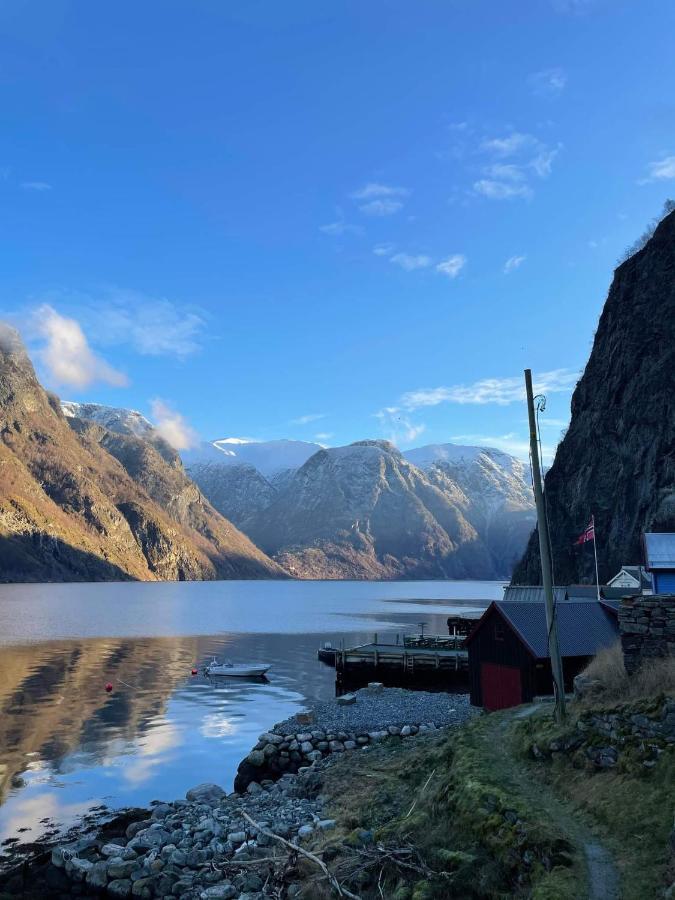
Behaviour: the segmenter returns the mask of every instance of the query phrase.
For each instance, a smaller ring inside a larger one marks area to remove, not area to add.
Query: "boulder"
[[[127,898],[131,896],[132,886],[132,882],[128,879],[116,879],[108,883],[107,890],[108,895],[114,898]]]
[[[356,703],[356,695],[352,693],[348,693],[337,698],[337,704],[342,706],[347,705],[352,705]]]
[[[108,882],[108,862],[104,860],[94,864],[89,870],[86,875],[86,884],[94,889],[100,889],[105,888]]]
[[[225,791],[218,785],[211,783],[202,783],[190,789],[186,793],[186,799],[189,801],[195,801],[209,804],[216,803],[227,796]]]

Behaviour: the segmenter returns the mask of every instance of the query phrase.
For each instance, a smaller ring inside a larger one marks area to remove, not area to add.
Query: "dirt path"
[[[502,733],[491,745],[493,766],[505,783],[509,783],[530,802],[544,810],[569,841],[581,849],[586,860],[588,900],[621,900],[619,872],[611,853],[602,845],[585,822],[580,813],[562,798],[552,792],[548,785],[535,777],[529,768],[514,758],[516,754],[503,754],[504,741],[508,741],[507,731],[510,721],[515,718],[523,718],[536,712],[538,708],[535,704],[518,710],[509,718],[495,718],[495,730]]]

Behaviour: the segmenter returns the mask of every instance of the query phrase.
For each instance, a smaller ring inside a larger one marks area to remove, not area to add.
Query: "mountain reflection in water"
[[[299,710],[307,699],[325,698],[334,694],[334,672],[316,663],[316,635],[239,635],[235,636],[72,640],[2,648],[0,655],[0,796],[0,839],[16,835],[18,827],[32,829],[18,834],[34,840],[43,818],[65,825],[80,813],[101,803],[114,807],[145,804],[153,799],[180,797],[192,783],[213,779],[230,788],[236,766],[265,728]],[[191,667],[213,656],[273,662],[270,681],[192,677]],[[114,685],[110,695],[104,689],[108,680]]]
[[[102,805],[111,810],[184,796],[187,787],[211,780],[230,790],[239,761],[248,753],[260,733],[313,701],[335,696],[335,671],[317,661],[316,650],[322,640],[344,641],[347,646],[372,640],[373,632],[413,631],[422,619],[430,632],[444,632],[447,614],[465,609],[476,614],[503,591],[498,583],[288,583],[261,582],[166,585],[0,585],[0,841],[35,841],[52,827],[67,828],[83,814]],[[272,664],[268,680],[192,677],[191,668],[203,666],[212,656],[237,662],[260,661]],[[417,601],[426,594],[432,604]],[[198,629],[211,635],[190,634]]]

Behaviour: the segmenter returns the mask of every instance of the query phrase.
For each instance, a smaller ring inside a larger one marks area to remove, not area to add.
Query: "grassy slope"
[[[547,709],[527,720],[516,720],[511,712],[481,717],[457,732],[379,747],[341,761],[326,770],[322,791],[330,798],[331,813],[338,821],[338,829],[325,840],[335,873],[364,898],[385,896],[400,900],[424,900],[428,898],[525,896],[545,900],[589,897],[585,848],[605,849],[606,876],[619,874],[623,900],[646,900],[660,896],[667,881],[668,837],[675,807],[675,748],[664,751],[653,769],[627,765],[616,771],[591,772],[569,756],[541,763],[528,757],[527,748],[533,739],[550,740],[558,734]],[[390,847],[414,846],[433,874],[408,871],[388,861],[373,863],[359,857],[359,831],[372,828],[374,840]],[[595,880],[604,878],[602,867],[596,868]],[[351,879],[359,859],[363,870]],[[525,850],[531,865],[522,865]],[[343,848],[345,844],[356,847],[351,853]]]

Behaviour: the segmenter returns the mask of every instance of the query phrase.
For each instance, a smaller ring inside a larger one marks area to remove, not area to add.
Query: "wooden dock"
[[[388,684],[400,684],[404,686],[434,685],[456,689],[468,684],[468,652],[462,648],[463,636],[427,636],[415,638],[407,637],[403,643],[381,643],[375,638],[373,642],[346,649],[337,649],[335,659],[337,685],[353,685],[375,680]]]

